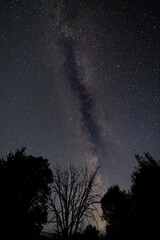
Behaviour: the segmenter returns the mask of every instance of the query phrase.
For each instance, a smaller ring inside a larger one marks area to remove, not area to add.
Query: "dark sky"
[[[57,162],[65,166],[72,161],[80,166],[86,161],[91,168],[101,165],[98,178],[104,190],[112,184],[117,184],[126,189],[130,186],[130,175],[136,165],[135,154],[137,153],[141,155],[145,152],[149,152],[157,159],[160,155],[160,38],[160,1],[132,0],[128,1],[106,0],[83,1],[77,0],[0,0],[0,7],[0,99],[0,157],[23,146],[27,147],[26,152],[35,156],[42,156],[49,159],[52,168]]]

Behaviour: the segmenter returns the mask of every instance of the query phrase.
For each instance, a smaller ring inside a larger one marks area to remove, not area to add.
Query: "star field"
[[[86,161],[90,165],[97,166],[101,165],[100,176],[102,187],[105,191],[109,185],[117,184],[126,189],[130,186],[130,175],[136,165],[134,157],[136,153],[141,154],[145,151],[150,152],[155,158],[159,158],[160,128],[159,122],[160,114],[160,24],[159,13],[160,5],[159,1],[140,1],[136,0],[128,1],[88,1],[69,1],[7,0],[0,3],[0,43],[1,47],[0,70],[0,152],[1,157],[23,146],[27,146],[27,153],[37,156],[41,155],[49,159],[52,167],[58,162],[65,166],[73,161],[80,166]]]

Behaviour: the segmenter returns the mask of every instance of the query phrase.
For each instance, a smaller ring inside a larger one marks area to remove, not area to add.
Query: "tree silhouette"
[[[148,153],[144,153],[144,157],[137,155],[135,156],[138,162],[138,165],[131,176],[132,184],[131,189],[127,194],[125,191],[121,191],[118,185],[111,186],[101,200],[101,204],[103,212],[103,217],[107,223],[107,239],[112,239],[112,240],[120,238],[127,239],[159,239],[160,237],[159,225],[160,207],[160,161],[154,160],[152,156]]]
[[[160,236],[159,228],[160,206],[160,162],[153,159],[153,158],[149,153],[145,153],[145,157],[137,155],[136,154],[136,158],[138,162],[138,166],[133,173],[131,177],[132,181],[131,191],[134,203],[135,204],[136,220],[135,222],[137,235],[144,238],[149,239],[158,239]]]
[[[47,200],[50,193],[50,187],[49,185],[52,181],[52,171],[50,170],[48,160],[41,157],[26,156],[25,152],[25,148],[24,148],[8,155],[6,160],[0,159],[0,180],[1,202],[0,206],[1,230],[2,228],[1,234],[5,234],[4,235],[6,239],[12,238],[19,239],[37,239],[41,231],[43,224],[45,224],[47,220]]]
[[[132,209],[132,205],[131,201],[130,194],[125,191],[120,190],[119,186],[118,185],[114,185],[109,188],[107,192],[103,197],[101,201],[101,204],[103,212],[103,218],[106,220],[107,224],[106,228],[107,234],[107,239],[113,239],[111,240],[118,239],[126,239],[128,238],[128,234],[131,224]]]
[[[86,226],[84,233],[84,239],[86,240],[90,239],[94,240],[98,239],[98,234],[99,232],[96,228],[96,227],[89,224],[89,225]]]
[[[52,217],[51,221],[54,229],[58,234],[62,235],[63,239],[68,239],[75,235],[81,226],[85,218],[90,218],[95,219],[94,212],[96,209],[95,203],[99,202],[99,194],[93,193],[93,189],[95,184],[95,179],[98,167],[93,174],[89,175],[88,171],[86,167],[81,169],[79,169],[71,165],[69,169],[65,170],[59,167],[60,166],[55,167],[53,175],[52,192],[52,196],[50,200],[50,209]]]

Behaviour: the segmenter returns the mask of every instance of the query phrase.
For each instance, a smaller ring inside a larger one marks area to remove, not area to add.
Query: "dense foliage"
[[[6,160],[2,159],[0,161],[0,182],[1,200],[0,209],[1,229],[1,233],[8,239],[11,237],[17,240],[19,235],[23,239],[37,239],[39,236],[44,223],[45,224],[47,220],[47,200],[50,193],[50,184],[52,181],[52,172],[49,166],[48,160],[39,157],[27,156],[25,153],[25,148],[22,149],[8,155]]]
[[[132,183],[131,190],[127,192],[120,190],[119,186],[117,185],[110,187],[107,192],[103,197],[101,201],[101,204],[103,212],[103,218],[106,220],[107,224],[106,228],[107,232],[107,239],[121,239],[123,236],[123,239],[135,239],[139,238],[144,239],[155,239],[160,237],[159,227],[160,205],[160,162],[153,159],[153,158],[149,153],[145,153],[145,157],[137,155],[136,154],[136,158],[138,162],[138,166],[134,171],[131,177]]]

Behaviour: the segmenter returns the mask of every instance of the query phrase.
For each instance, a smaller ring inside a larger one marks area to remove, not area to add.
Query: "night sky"
[[[86,1],[74,0],[0,0],[0,7],[0,151],[0,157],[5,157],[9,152],[26,145],[26,154],[48,158],[52,168],[57,162],[66,167],[71,161],[80,167],[86,162],[93,169],[101,164],[98,180],[105,192],[108,186],[115,184],[119,184],[121,188],[129,189],[131,183],[130,176],[137,164],[134,155],[137,153],[143,156],[143,152],[148,152],[157,159],[160,155],[160,37],[160,1],[138,0],[123,1],[113,0],[90,0]]]

